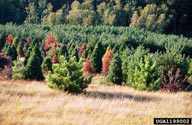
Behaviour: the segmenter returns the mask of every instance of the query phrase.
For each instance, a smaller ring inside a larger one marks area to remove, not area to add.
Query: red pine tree
[[[8,43],[12,43],[14,39],[13,35],[11,34],[9,34],[6,39],[6,40]]]
[[[108,69],[109,71],[109,67],[110,61],[111,61],[113,57],[113,53],[111,49],[109,49],[104,56],[102,60],[102,73],[103,75],[107,75]]]
[[[57,63],[59,63],[57,55],[54,55],[52,58],[51,62],[54,64]]]
[[[83,66],[82,71],[83,69],[83,74],[85,77],[88,76],[93,73],[93,68],[91,63],[89,59],[87,58],[84,63]]]
[[[44,49],[46,51],[47,51],[52,47],[56,47],[57,45],[55,37],[54,38],[53,34],[49,34],[46,38],[45,40]]]
[[[83,53],[86,49],[86,44],[85,43],[83,44],[82,45],[78,53],[79,59],[81,57]]]

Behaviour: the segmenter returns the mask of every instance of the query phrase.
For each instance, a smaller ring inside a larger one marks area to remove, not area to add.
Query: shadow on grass
[[[128,99],[140,102],[151,101],[158,101],[161,99],[157,97],[144,96],[142,95],[133,95],[122,93],[118,93],[102,92],[96,91],[92,91],[90,92],[86,92],[83,94],[87,97],[93,98],[106,99],[110,99],[108,100],[113,99]]]

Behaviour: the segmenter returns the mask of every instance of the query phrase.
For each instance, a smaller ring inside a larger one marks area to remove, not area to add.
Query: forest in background
[[[192,22],[192,0],[0,0],[0,23],[5,24],[11,22],[15,24],[47,24],[51,25],[64,24],[80,25],[87,26],[94,25],[92,26],[99,25],[124,26],[136,27],[156,32],[167,33],[182,34],[186,36],[191,36]]]

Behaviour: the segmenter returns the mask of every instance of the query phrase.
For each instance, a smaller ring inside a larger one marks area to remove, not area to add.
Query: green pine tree
[[[41,66],[44,73],[48,73],[48,71],[51,71],[52,73],[52,65],[51,58],[50,57],[46,57],[46,59],[45,57]]]
[[[68,50],[66,46],[64,45],[60,48],[59,52],[59,56],[63,55],[68,61],[69,55]]]
[[[26,52],[25,55],[24,65],[26,65],[30,56],[31,52],[33,48],[31,47],[29,47]]]
[[[31,53],[26,65],[23,76],[25,78],[23,79],[38,80],[44,80],[44,77],[41,69],[41,65],[39,57],[38,57],[34,51],[31,52],[33,53]]]
[[[83,91],[83,89],[87,87],[86,83],[85,85],[85,80],[83,76],[82,70],[82,65],[81,63],[76,61],[75,57],[71,58],[68,63],[68,61],[66,61],[64,56],[60,56],[59,58],[59,62],[61,63],[53,64],[52,69],[53,67],[53,73],[49,72],[48,77],[48,86],[52,88],[56,88],[63,89],[65,91],[73,93],[79,93]]]
[[[17,59],[17,52],[15,46],[11,44],[9,44],[6,50],[6,54],[5,52],[6,56],[12,57],[11,58],[13,61]]]
[[[43,61],[43,57],[41,55],[41,51],[40,51],[38,46],[37,45],[37,44],[33,47],[32,52],[34,52],[38,57],[41,65]]]
[[[17,48],[17,52],[19,56],[23,57],[24,55],[24,50],[23,52],[24,45],[22,41],[21,40],[18,44]]]
[[[122,79],[123,81],[122,74],[122,62],[120,57],[117,53],[113,58],[111,62],[110,63],[109,69],[107,77],[107,81],[112,82],[116,84],[122,84]]]
[[[102,58],[104,53],[104,49],[102,43],[100,42],[98,42],[95,47],[91,55],[90,59],[91,63],[93,66],[94,70],[96,73],[100,73],[102,69]]]
[[[133,87],[137,89],[144,90],[158,90],[160,87],[160,75],[158,73],[157,69],[157,65],[156,61],[152,62],[152,60],[150,56],[149,55],[144,57],[144,60],[140,60],[139,65],[138,67],[135,67],[135,70],[133,76],[134,76],[134,80]]]

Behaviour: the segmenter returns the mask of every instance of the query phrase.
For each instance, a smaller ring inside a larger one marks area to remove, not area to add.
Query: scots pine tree
[[[6,50],[6,54],[5,52],[6,56],[12,57],[11,58],[12,60],[16,60],[17,58],[17,52],[15,46],[11,44],[9,44],[7,49]]]
[[[56,88],[61,89],[68,92],[73,93],[79,93],[83,91],[83,89],[87,87],[87,85],[85,83],[82,71],[82,65],[81,63],[76,61],[75,57],[72,58],[68,61],[66,61],[64,56],[60,56],[59,58],[59,62],[61,63],[53,64],[52,69],[53,67],[53,73],[49,72],[48,77],[48,86],[52,88]]]
[[[44,77],[41,69],[41,65],[40,60],[36,53],[33,51],[31,52],[33,53],[31,53],[29,58],[25,67],[24,73],[23,75],[24,79],[37,80],[44,80]]]
[[[25,55],[24,65],[26,66],[27,63],[30,56],[31,52],[33,48],[31,47],[29,47],[26,52]]]
[[[107,75],[109,69],[109,65],[113,57],[113,53],[111,49],[107,49],[106,52],[103,57],[102,62],[102,73],[103,75]]]
[[[23,52],[24,48],[23,50],[24,46],[24,43],[21,41],[20,41],[17,46],[17,52],[20,57],[23,57],[24,55],[24,50]]]
[[[83,69],[83,74],[85,77],[88,76],[93,73],[93,68],[91,63],[89,59],[87,58],[84,63],[83,66],[82,71]]]
[[[122,76],[122,62],[120,57],[117,53],[113,58],[111,62],[110,63],[109,70],[107,76],[107,81],[112,82],[116,84],[121,84],[123,79]]]
[[[145,56],[143,60],[140,60],[138,67],[135,67],[135,70],[133,75],[134,77],[134,83],[132,83],[133,87],[140,90],[158,90],[160,87],[160,75],[158,73],[157,69],[157,65],[156,61],[153,62],[151,57],[148,55],[149,56]]]
[[[63,55],[68,61],[69,55],[68,50],[66,46],[64,45],[60,48],[59,52],[59,56]]]
[[[34,52],[38,57],[41,65],[43,61],[43,57],[41,55],[41,51],[40,51],[38,46],[37,45],[37,44],[33,47],[32,52]]]
[[[52,73],[52,65],[51,58],[49,57],[45,57],[41,66],[43,71],[43,73],[48,73],[48,71],[51,71]]]
[[[90,60],[93,66],[94,70],[96,73],[100,73],[102,69],[102,57],[104,53],[104,51],[103,46],[101,42],[98,42],[95,47],[91,55]]]

